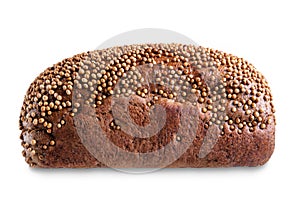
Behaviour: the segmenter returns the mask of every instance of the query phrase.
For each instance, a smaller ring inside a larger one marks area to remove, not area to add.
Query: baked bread
[[[167,167],[176,168],[189,167],[193,168],[208,167],[257,166],[267,163],[273,152],[275,143],[275,112],[269,86],[263,75],[244,59],[214,49],[182,44],[145,44],[143,45],[131,45],[87,52],[65,59],[49,68],[39,75],[30,86],[25,97],[20,116],[20,125],[23,154],[27,163],[32,167],[53,168],[83,168],[106,167],[129,168],[149,168]]]

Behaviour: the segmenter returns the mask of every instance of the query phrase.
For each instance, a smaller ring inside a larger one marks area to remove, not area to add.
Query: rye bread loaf
[[[257,166],[265,164],[273,153],[275,143],[275,112],[269,86],[263,75],[251,64],[242,58],[213,49],[184,44],[146,44],[116,47],[79,54],[58,63],[47,69],[36,78],[27,91],[20,115],[20,125],[23,154],[27,163],[32,167],[54,168],[131,167],[212,167]]]

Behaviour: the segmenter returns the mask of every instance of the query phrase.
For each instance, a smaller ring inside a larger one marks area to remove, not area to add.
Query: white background
[[[299,34],[299,7],[296,1],[196,1],[173,1],[167,2],[162,0],[140,1],[101,1],[94,2],[84,1],[76,2],[34,1],[1,1],[0,6],[1,100],[1,141],[0,199],[26,198],[37,199],[124,199],[224,199],[272,199],[276,198],[299,199],[299,161],[298,148],[300,136],[299,126],[299,68]],[[18,118],[24,95],[29,85],[37,75],[47,67],[65,58],[81,52],[95,49],[99,44],[117,34],[137,28],[162,28],[176,31],[189,37],[202,46],[216,48],[245,58],[254,64],[266,77],[270,84],[274,97],[277,114],[276,150],[267,165],[257,168],[205,169],[166,169],[154,173],[139,175],[126,174],[107,169],[73,170],[45,170],[29,169],[21,154],[18,125]]]

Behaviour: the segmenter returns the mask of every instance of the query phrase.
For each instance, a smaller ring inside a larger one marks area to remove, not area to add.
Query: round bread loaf
[[[263,75],[244,59],[219,51],[208,48],[179,44],[146,44],[144,45],[131,45],[87,52],[65,59],[49,68],[39,75],[30,86],[25,97],[20,116],[20,125],[23,154],[27,163],[32,167],[54,168],[127,167],[208,167],[256,166],[266,164],[273,152],[275,143],[275,112],[269,87]]]

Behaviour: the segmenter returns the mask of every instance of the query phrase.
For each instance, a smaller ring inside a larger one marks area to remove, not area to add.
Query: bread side
[[[109,159],[103,159],[103,155],[97,146],[100,139],[96,136],[95,131],[100,127],[105,135],[113,145],[104,150],[112,152],[112,157],[121,154],[121,150],[128,153],[129,158],[119,161],[119,167],[132,167],[132,153],[142,155],[157,152],[158,157],[163,156],[160,150],[170,143],[174,144],[174,148],[168,152],[169,157],[164,157],[171,162],[164,167],[214,167],[253,166],[262,165],[267,162],[274,150],[275,132],[275,112],[269,87],[264,77],[249,63],[241,58],[215,50],[190,45],[172,44],[149,44],[145,45],[132,45],[88,52],[64,60],[45,70],[31,85],[25,97],[20,116],[21,141],[24,148],[23,155],[31,167],[71,168],[108,167],[112,166]],[[136,137],[129,133],[131,126],[127,124],[129,118],[140,127],[140,134],[147,129],[141,129],[148,126],[159,127],[157,134],[148,137]],[[192,110],[198,111],[194,118],[196,127],[193,140],[187,143],[190,131],[180,132],[180,126],[193,115]],[[149,115],[157,106],[164,109],[165,115]],[[130,102],[113,104],[115,100],[131,96]],[[187,104],[194,106],[190,112],[182,112]],[[142,167],[153,167],[159,160],[152,160],[153,163],[147,163]],[[117,115],[126,111],[124,107],[128,107],[128,114],[127,118]],[[83,130],[84,136],[78,133]]]

